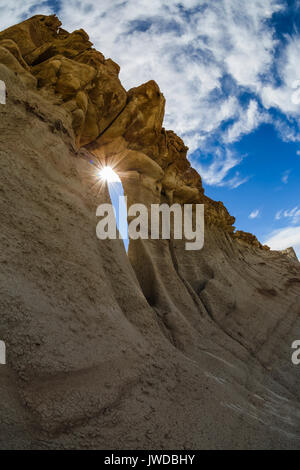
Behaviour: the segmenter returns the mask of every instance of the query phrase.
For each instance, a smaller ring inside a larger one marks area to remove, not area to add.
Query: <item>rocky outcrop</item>
[[[200,176],[191,166],[187,158],[187,148],[181,139],[172,131],[166,131],[163,127],[165,100],[156,83],[152,81],[126,92],[118,79],[119,67],[110,59],[105,60],[104,56],[93,48],[87,34],[82,30],[69,33],[62,29],[60,21],[54,16],[47,17],[39,15],[0,33],[0,45],[3,49],[2,62],[18,73],[25,83],[35,85],[51,101],[65,108],[70,115],[78,147],[89,144],[89,148],[100,159],[104,157],[103,145],[111,144],[117,139],[118,152],[123,163],[116,169],[123,172],[128,166],[130,161],[135,165],[142,164],[145,159],[149,158],[155,161],[164,172],[159,171],[156,182],[170,202],[189,203],[206,203],[206,216],[209,223],[218,224],[229,232],[233,232],[234,218],[229,215],[222,203],[217,203],[205,197]],[[124,158],[124,145],[128,151]]]
[[[290,247],[284,250],[282,250],[280,251],[291,259],[297,262],[298,262],[298,260],[297,256],[293,247]]]
[[[258,240],[256,236],[248,232],[241,231],[238,231],[234,232],[233,237],[241,242],[254,247],[263,249],[267,251],[271,249],[266,245],[262,245]]]
[[[126,92],[118,80],[118,66],[93,49],[86,33],[80,30],[70,34],[60,28],[61,24],[56,17],[37,16],[0,33],[0,77],[7,85],[7,104],[0,107],[0,208],[2,215],[0,265],[0,339],[7,343],[7,366],[0,366],[0,448],[122,448],[171,449],[199,448],[299,448],[299,371],[291,360],[293,341],[300,338],[300,264],[281,253],[264,249],[254,235],[234,231],[234,220],[223,205],[205,196],[200,177],[187,161],[187,148],[177,135],[163,128],[164,99],[156,83],[152,81]],[[96,240],[96,206],[110,200],[107,191],[100,191],[93,164],[98,160],[113,165],[120,175],[129,203],[142,202],[148,206],[153,202],[204,203],[206,218],[205,245],[201,251],[185,251],[184,240],[135,240],[130,243],[128,258],[120,240]]]
[[[119,67],[111,59],[105,60],[104,56],[93,48],[87,34],[81,29],[70,34],[61,28],[61,23],[57,17],[38,15],[20,24],[10,28],[0,34],[0,57],[1,61],[20,74],[27,85],[29,81],[34,85],[55,102],[66,108],[72,117],[72,126],[76,136],[77,146],[90,142],[106,129],[124,107],[126,103],[126,92],[118,79]]]

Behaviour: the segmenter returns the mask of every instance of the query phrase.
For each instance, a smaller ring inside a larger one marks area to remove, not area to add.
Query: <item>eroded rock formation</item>
[[[298,448],[300,439],[299,370],[291,361],[293,340],[300,339],[300,268],[296,257],[268,250],[253,235],[233,230],[234,219],[222,204],[205,197],[200,177],[187,160],[187,148],[176,134],[163,128],[165,99],[153,80],[126,92],[118,79],[119,66],[95,50],[83,30],[67,33],[57,18],[39,15],[0,33],[0,77],[7,85],[7,105],[0,105],[0,209],[1,213],[0,292],[0,338],[6,342],[8,364],[0,367],[0,448]],[[121,177],[129,203],[204,203],[206,219],[204,250],[187,252],[180,240],[137,240],[130,243],[128,258],[120,240],[98,241],[95,234],[96,206],[108,199],[107,192],[99,190],[90,160],[113,164]]]

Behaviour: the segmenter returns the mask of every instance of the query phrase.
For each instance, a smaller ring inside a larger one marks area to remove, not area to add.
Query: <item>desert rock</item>
[[[300,339],[300,264],[285,254],[265,249],[254,235],[234,231],[234,219],[221,202],[212,201],[204,193],[201,178],[188,162],[186,145],[176,134],[163,128],[165,99],[153,80],[126,92],[118,79],[118,66],[93,48],[84,30],[66,33],[57,17],[39,15],[0,33],[0,77],[7,87],[7,104],[0,106],[0,207],[1,214],[0,289],[0,339],[6,341],[7,365],[0,367],[0,449],[134,449],[218,449],[299,448],[300,404],[300,370],[291,361],[293,340]],[[89,161],[113,164],[120,175],[129,202],[205,203],[206,220],[204,250],[187,252],[183,240],[131,240],[127,257],[121,240],[98,240],[95,233],[97,205],[110,200],[107,191],[100,191],[93,164]]]

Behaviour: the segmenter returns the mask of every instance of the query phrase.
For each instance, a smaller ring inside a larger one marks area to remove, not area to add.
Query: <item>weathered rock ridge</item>
[[[234,231],[234,219],[222,204],[205,197],[200,177],[187,160],[187,148],[176,134],[163,128],[165,100],[156,83],[152,81],[126,92],[118,78],[119,67],[94,49],[85,31],[66,32],[57,18],[38,15],[0,33],[0,78],[7,86],[7,105],[0,105],[0,209],[1,213],[0,292],[0,339],[6,340],[8,365],[0,367],[0,448],[298,448],[300,436],[299,369],[291,361],[293,340],[300,339],[300,265],[290,249],[286,254],[270,251],[261,245],[254,235]],[[120,174],[129,203],[204,203],[206,222],[204,250],[187,252],[181,240],[131,240],[127,257],[121,240],[96,240],[96,206],[108,200],[107,192],[99,190],[90,160],[111,163]]]

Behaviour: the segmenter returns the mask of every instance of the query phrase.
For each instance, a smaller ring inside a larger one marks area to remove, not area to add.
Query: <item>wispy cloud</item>
[[[249,218],[252,219],[258,218],[260,215],[260,210],[258,209],[253,210],[249,215]]]
[[[275,74],[268,77],[268,82],[260,87],[259,94],[263,104],[266,109],[275,108],[281,112],[288,119],[278,119],[275,125],[281,136],[286,141],[291,141],[296,142],[300,141],[300,123],[299,119],[300,115],[300,65],[297,59],[300,53],[300,36],[299,31],[292,31],[295,33],[285,37],[285,45],[280,48],[280,53],[278,57],[274,62],[274,68]],[[274,78],[276,74],[280,78],[276,84]]]
[[[297,206],[292,209],[288,210],[282,210],[278,211],[275,215],[275,220],[280,220],[286,218],[287,218],[291,219],[291,223],[294,224],[296,224],[300,222],[300,208]]]
[[[271,84],[261,87],[261,95],[263,103],[266,108],[275,107],[287,114],[292,115],[299,116],[300,92],[300,63],[295,59],[300,53],[300,36],[297,32],[297,34],[286,37],[286,46],[281,48],[281,53],[275,65],[280,79],[280,85]]]
[[[232,125],[228,128],[224,135],[223,139],[225,143],[231,143],[236,141],[240,139],[243,135],[251,133],[251,131],[258,127],[261,123],[270,121],[270,117],[264,112],[259,109],[257,101],[251,99],[246,110],[239,110],[240,115],[238,120]]]
[[[198,170],[201,175],[203,180],[206,184],[234,189],[245,183],[249,179],[249,175],[243,178],[237,170],[233,176],[229,176],[231,170],[237,166],[242,161],[243,157],[238,155],[234,152],[226,148],[225,149],[219,148],[215,150],[211,163],[207,164],[202,163],[200,158],[192,159],[193,166]]]
[[[291,172],[291,170],[286,170],[282,175],[281,180],[284,184],[288,184],[289,177]]]
[[[0,0],[0,28],[1,30],[20,22],[27,18],[36,14],[43,14],[48,15],[53,13],[53,9],[50,4],[49,0],[42,0],[39,2],[35,0],[15,0],[12,2],[8,2],[5,0]]]

